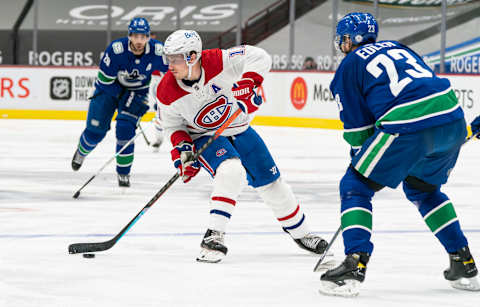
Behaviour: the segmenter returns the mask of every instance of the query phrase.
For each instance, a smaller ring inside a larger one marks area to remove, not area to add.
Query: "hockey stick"
[[[478,133],[473,134],[466,138],[463,144],[464,144],[471,140],[472,139],[473,139],[479,135],[480,133],[480,132],[476,132]]]
[[[140,121],[139,121],[137,126],[140,130],[141,134],[142,134],[147,145],[148,146],[152,145],[151,144],[146,136],[146,134],[145,134],[143,129],[140,123]]]
[[[316,265],[315,266],[313,271],[315,272],[319,271],[320,266],[327,254],[327,253],[341,231],[342,230],[341,225],[337,230],[328,244],[324,252],[321,256]]]
[[[318,261],[315,266],[313,271],[315,272],[319,271],[320,266],[326,256],[328,251],[336,239],[342,228],[340,226],[335,233],[331,240],[328,244],[326,248],[324,253],[323,253]],[[466,143],[480,134],[480,132],[477,133],[472,135],[466,138],[462,146],[466,144]]]
[[[113,238],[105,242],[87,243],[79,243],[71,244],[68,249],[70,254],[85,253],[95,252],[108,250],[116,244],[128,231],[147,211],[170,187],[179,177],[179,173],[177,172],[153,197],[133,219]],[[235,120],[242,111],[238,109],[214,134],[208,140],[194,155],[193,160],[197,160],[198,158],[207,147],[220,136],[223,131]]]
[[[73,198],[77,199],[80,195],[81,190],[91,182],[95,177],[101,173],[106,166],[107,166],[115,159],[142,133],[140,132],[139,132],[132,138],[117,152],[93,175],[74,193]]]

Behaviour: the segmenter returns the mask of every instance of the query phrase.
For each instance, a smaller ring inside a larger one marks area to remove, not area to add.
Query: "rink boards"
[[[0,112],[1,118],[17,119],[42,119],[85,120],[88,107],[88,99],[93,91],[97,71],[96,67],[89,68],[81,67],[38,67],[2,66],[2,71],[0,75]],[[334,73],[328,72],[281,71],[272,71],[266,76],[263,86],[260,91],[265,100],[264,104],[256,114],[252,124],[262,125],[341,129],[342,125],[338,118],[338,109],[334,98],[329,91],[329,85]],[[480,76],[464,75],[444,75],[450,79],[456,94],[466,114],[467,121],[471,120],[480,113]],[[146,114],[143,120],[150,120],[153,115],[153,111]]]

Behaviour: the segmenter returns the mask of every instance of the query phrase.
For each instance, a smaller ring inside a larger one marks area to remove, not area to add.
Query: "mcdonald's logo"
[[[290,91],[290,95],[291,101],[293,105],[297,110],[301,110],[305,105],[307,100],[308,95],[306,82],[305,81],[302,77],[298,77],[293,80]]]

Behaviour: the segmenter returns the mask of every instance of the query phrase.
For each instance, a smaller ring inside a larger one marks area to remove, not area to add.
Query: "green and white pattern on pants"
[[[132,153],[128,154],[120,154],[116,157],[117,165],[117,166],[122,167],[128,167],[132,165],[134,157],[134,154]]]
[[[359,228],[367,231],[371,233],[372,231],[372,212],[366,208],[358,207],[353,207],[342,212],[341,218],[341,222],[342,230],[344,231],[355,228]]]
[[[81,144],[81,142],[79,142],[78,147],[78,149],[81,154],[81,155],[85,156],[89,154],[91,151],[90,149],[90,151],[85,149]]]
[[[427,225],[434,234],[436,234],[446,227],[458,220],[456,213],[452,204],[449,199],[427,213],[423,218]]]
[[[397,136],[395,135],[379,132],[374,141],[369,145],[367,149],[362,155],[362,156],[354,166],[356,170],[362,174],[363,176],[368,177],[371,173],[374,168],[385,152]]]

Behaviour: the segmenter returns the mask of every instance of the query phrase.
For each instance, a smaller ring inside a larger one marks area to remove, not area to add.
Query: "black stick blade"
[[[69,245],[68,250],[69,254],[85,253],[89,253],[101,251],[104,251],[112,247],[113,245],[111,241],[105,241],[107,242],[87,243],[77,243]]]
[[[73,196],[74,199],[78,199],[79,195],[80,195],[80,191],[77,191]]]
[[[342,230],[342,227],[341,224],[334,234],[332,238],[328,244],[324,252],[316,264],[313,270],[314,272],[318,272],[320,270],[320,266],[327,254],[327,253],[332,245],[335,241],[337,237]]]

